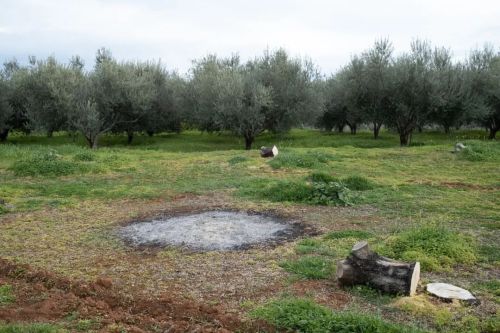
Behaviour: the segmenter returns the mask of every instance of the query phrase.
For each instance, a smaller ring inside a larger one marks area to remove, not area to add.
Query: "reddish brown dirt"
[[[301,281],[298,281],[291,285],[291,290],[294,295],[301,297],[312,297],[316,302],[334,309],[344,309],[351,301],[351,297],[345,292],[338,289],[335,282],[328,280],[305,280]]]
[[[182,300],[174,295],[162,295],[156,299],[135,297],[115,289],[112,282],[109,278],[103,277],[92,283],[70,280],[42,270],[36,270],[27,265],[19,265],[0,258],[0,284],[9,284],[13,286],[16,299],[14,303],[0,308],[0,321],[13,322],[24,321],[28,322],[41,321],[59,321],[71,314],[78,313],[78,319],[100,318],[98,329],[102,332],[107,332],[114,327],[123,327],[129,332],[145,332],[160,328],[166,332],[230,332],[241,328],[242,324],[237,316],[226,313],[223,309],[195,303],[191,301]]]

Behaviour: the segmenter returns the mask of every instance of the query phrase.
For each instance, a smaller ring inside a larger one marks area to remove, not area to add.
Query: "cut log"
[[[278,150],[276,146],[275,145],[271,148],[265,147],[261,147],[261,151],[260,153],[262,158],[270,157],[274,157],[278,155]]]
[[[351,254],[344,260],[338,262],[336,275],[340,285],[349,286],[360,284],[368,285],[376,289],[389,293],[414,296],[420,277],[420,262],[405,263],[381,256],[371,250],[366,241],[362,241],[355,244],[352,249]]]

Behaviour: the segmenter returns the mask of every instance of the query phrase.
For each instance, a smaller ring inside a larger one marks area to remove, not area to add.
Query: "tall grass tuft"
[[[456,264],[473,264],[478,260],[477,249],[472,239],[447,228],[434,223],[412,228],[397,235],[391,237],[386,241],[386,245],[381,248],[388,256],[408,261],[413,260],[420,261],[423,270],[434,271],[439,271],[449,269]]]

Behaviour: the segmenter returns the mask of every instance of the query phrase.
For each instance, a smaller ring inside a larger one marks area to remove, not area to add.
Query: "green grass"
[[[275,209],[296,215],[316,225],[326,235],[307,239],[266,252],[273,264],[284,257],[274,255],[284,249],[294,251],[296,260],[288,260],[284,266],[297,278],[312,278],[331,278],[335,261],[346,257],[356,240],[367,239],[380,254],[402,260],[421,260],[424,270],[434,270],[437,277],[444,278],[453,267],[458,280],[470,280],[470,270],[485,272],[471,279],[471,291],[481,292],[491,302],[498,288],[490,281],[499,267],[500,211],[499,142],[485,140],[485,131],[457,131],[447,135],[437,132],[414,133],[413,141],[419,143],[402,149],[397,135],[384,130],[376,141],[370,132],[362,131],[356,135],[320,132],[313,130],[293,130],[286,134],[265,133],[257,138],[255,147],[277,145],[281,153],[274,159],[262,159],[257,148],[245,152],[243,139],[225,133],[218,135],[188,131],[179,134],[137,135],[131,145],[127,145],[125,135],[104,135],[99,150],[89,150],[81,136],[72,137],[60,132],[51,138],[13,134],[6,144],[0,144],[0,196],[8,205],[0,206],[0,219],[7,218],[10,223],[0,223],[0,255],[48,269],[88,278],[89,265],[99,253],[113,253],[119,246],[109,232],[116,222],[111,215],[125,203],[134,215],[144,205],[171,204],[174,198],[201,195],[233,197],[235,206],[255,210]],[[369,303],[371,313],[380,312],[406,321],[414,318],[390,308],[381,295],[364,289],[345,291],[354,296],[353,306]],[[465,320],[453,320],[457,332],[466,332],[475,325],[474,321],[486,322],[484,314],[467,311],[467,315],[452,308],[452,315]],[[450,153],[456,142],[464,142],[471,149],[458,154]],[[346,208],[316,207],[312,205],[350,205]],[[147,274],[154,275],[146,269],[144,281],[149,281]],[[54,253],[69,253],[57,257]],[[469,270],[460,269],[463,263]],[[82,321],[82,329],[89,323]],[[346,195],[340,200],[339,193]]]
[[[360,297],[364,300],[370,303],[377,305],[385,305],[392,301],[395,298],[390,295],[377,290],[365,285],[356,285],[349,288],[350,293],[356,296]]]
[[[334,263],[330,259],[318,256],[306,256],[300,258],[296,260],[289,260],[281,262],[280,266],[287,271],[294,274],[298,277],[306,279],[326,279],[331,277],[334,272]]]
[[[249,160],[250,159],[244,156],[236,156],[229,159],[228,162],[231,165],[233,165],[245,162]]]
[[[328,233],[324,236],[324,239],[342,239],[347,238],[364,239],[368,238],[373,237],[373,234],[369,232],[361,230],[343,230],[341,231],[336,231]]]
[[[64,176],[76,173],[82,173],[87,172],[90,170],[86,165],[70,160],[64,160],[56,151],[48,151],[50,152],[35,153],[28,157],[16,161],[10,166],[9,170],[13,171],[16,176]]]
[[[489,161],[500,161],[500,145],[492,145],[480,141],[474,140],[465,142],[466,148],[461,151],[457,154],[459,158],[465,160],[474,162]]]
[[[341,181],[351,190],[358,191],[363,191],[370,190],[374,188],[374,184],[369,180],[362,176],[357,175],[353,176],[349,176]]]
[[[295,248],[296,253],[301,254],[315,254],[333,256],[335,255],[335,251],[329,247],[321,241],[316,239],[309,238],[299,241]]]
[[[253,317],[264,320],[280,329],[297,332],[310,333],[329,333],[333,332],[342,333],[384,333],[423,332],[423,331],[412,327],[390,323],[377,316],[354,312],[334,312],[327,308],[319,305],[308,299],[290,298],[281,299],[273,301],[255,310],[251,313]]]
[[[15,295],[14,297],[12,286],[7,284],[3,284],[5,285],[0,285],[0,306],[5,305],[7,305],[15,301]]]
[[[349,189],[341,182],[334,182],[326,183],[320,182],[308,183],[301,181],[292,181],[284,180],[282,181],[277,181],[261,185],[261,183],[254,185],[254,190],[252,191],[247,188],[242,189],[242,193],[254,197],[276,202],[286,202],[305,203],[315,205],[335,205],[346,206],[354,204],[354,198]]]
[[[269,161],[269,165],[274,169],[287,168],[313,168],[329,162],[335,159],[334,155],[320,151],[313,151],[299,152],[289,149],[280,152],[276,157]]]
[[[448,269],[457,264],[474,264],[478,259],[476,247],[472,238],[463,235],[442,225],[439,225],[434,223],[415,227],[398,234],[387,240],[386,246],[381,248],[388,256],[401,259],[407,261],[420,261],[423,270],[432,271],[439,271],[443,269]]]
[[[488,292],[489,293],[497,297],[497,299],[500,303],[500,281],[498,280],[490,280],[486,281],[477,283],[474,285],[475,289]]]
[[[2,324],[0,321],[0,333],[62,333],[66,331],[51,324],[40,323],[26,324]]]

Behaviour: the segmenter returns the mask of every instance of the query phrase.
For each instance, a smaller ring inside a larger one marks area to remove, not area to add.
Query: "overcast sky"
[[[43,57],[54,55],[64,62],[74,54],[82,56],[90,68],[97,48],[105,45],[119,60],[160,59],[169,68],[185,72],[193,60],[212,52],[222,56],[239,53],[243,60],[259,55],[267,48],[274,49],[283,47],[295,56],[310,57],[326,75],[348,62],[351,56],[371,46],[375,40],[384,37],[389,37],[398,52],[407,50],[412,39],[416,37],[430,40],[433,44],[451,48],[455,56],[461,58],[467,55],[471,48],[490,42],[496,47],[500,46],[500,0],[453,1],[429,0],[414,1],[396,0],[345,0],[341,1],[315,0],[292,1],[278,0],[136,0],[80,0],[0,0],[0,62],[13,58],[26,62],[28,54]]]

